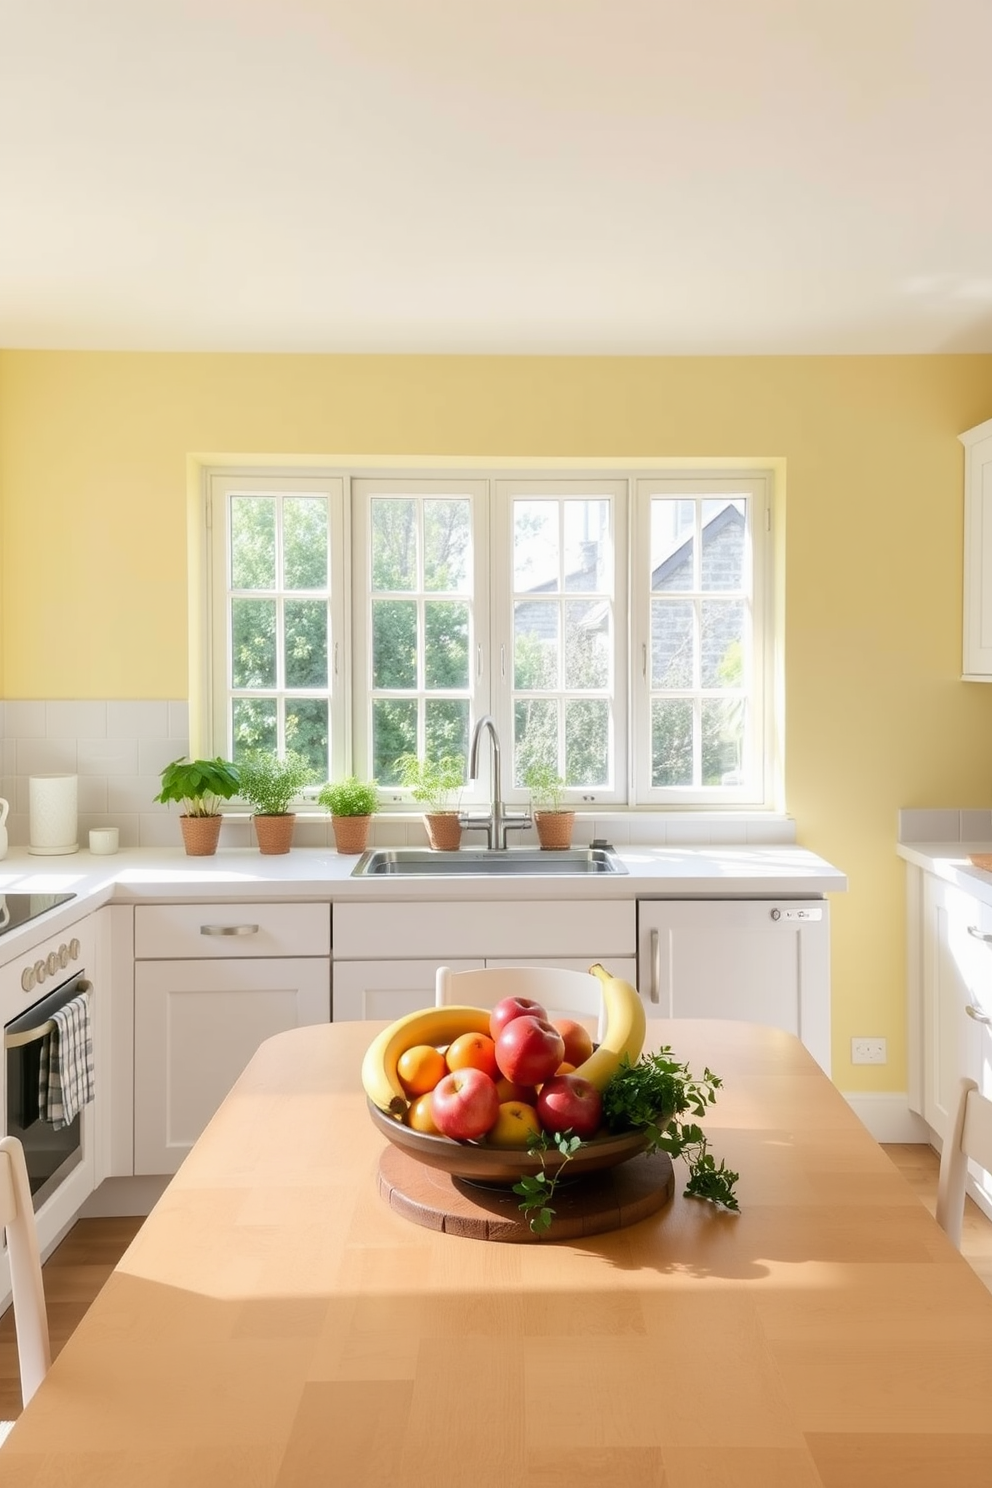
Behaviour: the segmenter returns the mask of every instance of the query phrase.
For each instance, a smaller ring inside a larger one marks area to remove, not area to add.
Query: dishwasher
[[[637,907],[638,985],[649,1018],[726,1018],[770,1025],[797,1035],[826,1073],[830,1074],[830,970],[829,905],[825,899],[780,897],[773,899],[640,899]]]

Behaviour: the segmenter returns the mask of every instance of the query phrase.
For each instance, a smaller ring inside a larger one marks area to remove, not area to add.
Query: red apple
[[[507,997],[498,1002],[492,1010],[490,1020],[490,1033],[493,1039],[497,1039],[504,1026],[517,1017],[526,1015],[546,1019],[548,1015],[546,1010],[542,1005],[531,999],[520,997]]]
[[[494,1125],[499,1117],[500,1101],[494,1080],[482,1070],[467,1066],[444,1076],[432,1091],[432,1114],[435,1125],[443,1135],[459,1140],[475,1140],[486,1134]]]
[[[542,1085],[537,1102],[538,1117],[544,1130],[552,1134],[569,1130],[583,1140],[593,1137],[602,1125],[602,1099],[600,1091],[589,1081],[579,1076],[567,1074],[552,1077]]]
[[[503,1027],[496,1040],[496,1060],[500,1071],[507,1079],[521,1085],[536,1085],[554,1075],[563,1058],[564,1040],[556,1028],[547,1019],[525,1014],[514,1018]]]
[[[563,1037],[565,1045],[564,1061],[577,1068],[591,1056],[594,1047],[592,1036],[584,1025],[572,1019],[563,1018],[554,1020],[554,1024]]]

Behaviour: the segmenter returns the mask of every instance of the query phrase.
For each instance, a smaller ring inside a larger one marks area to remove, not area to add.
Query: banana
[[[597,963],[589,968],[603,983],[603,997],[606,1013],[606,1027],[602,1041],[589,1058],[575,1070],[575,1074],[589,1080],[598,1090],[603,1090],[626,1055],[632,1065],[639,1057],[642,1050],[646,1031],[646,1020],[643,1004],[637,991],[629,982],[610,975],[601,964]]]
[[[363,1087],[370,1100],[383,1111],[401,1118],[409,1103],[396,1069],[399,1058],[404,1051],[418,1044],[446,1045],[465,1032],[489,1033],[490,1011],[472,1007],[450,1005],[419,1010],[395,1021],[372,1040],[363,1059],[361,1075]]]

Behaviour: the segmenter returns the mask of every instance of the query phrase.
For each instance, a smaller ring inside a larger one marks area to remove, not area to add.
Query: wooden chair
[[[551,1018],[597,1019],[596,1038],[602,1038],[604,1014],[600,980],[589,972],[543,967],[527,967],[487,968],[456,972],[443,965],[436,973],[436,1005],[456,1004],[492,1008],[505,997],[516,996],[532,999],[544,1006]]]
[[[974,1160],[983,1168],[992,1172],[992,1101],[981,1094],[974,1079],[962,1079],[959,1089],[959,1099],[954,1121],[943,1145],[939,1169],[936,1219],[955,1245],[960,1249],[965,1200],[968,1159]]]
[[[3,1137],[0,1141],[0,1224],[5,1228],[10,1269],[22,1399],[26,1406],[50,1368],[51,1358],[49,1332],[36,1225],[23,1149],[17,1138]],[[6,1433],[0,1423],[0,1441]]]

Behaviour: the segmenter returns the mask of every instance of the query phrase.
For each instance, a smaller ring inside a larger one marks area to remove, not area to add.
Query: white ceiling
[[[0,0],[0,347],[280,351],[684,354],[992,352],[992,0]]]

